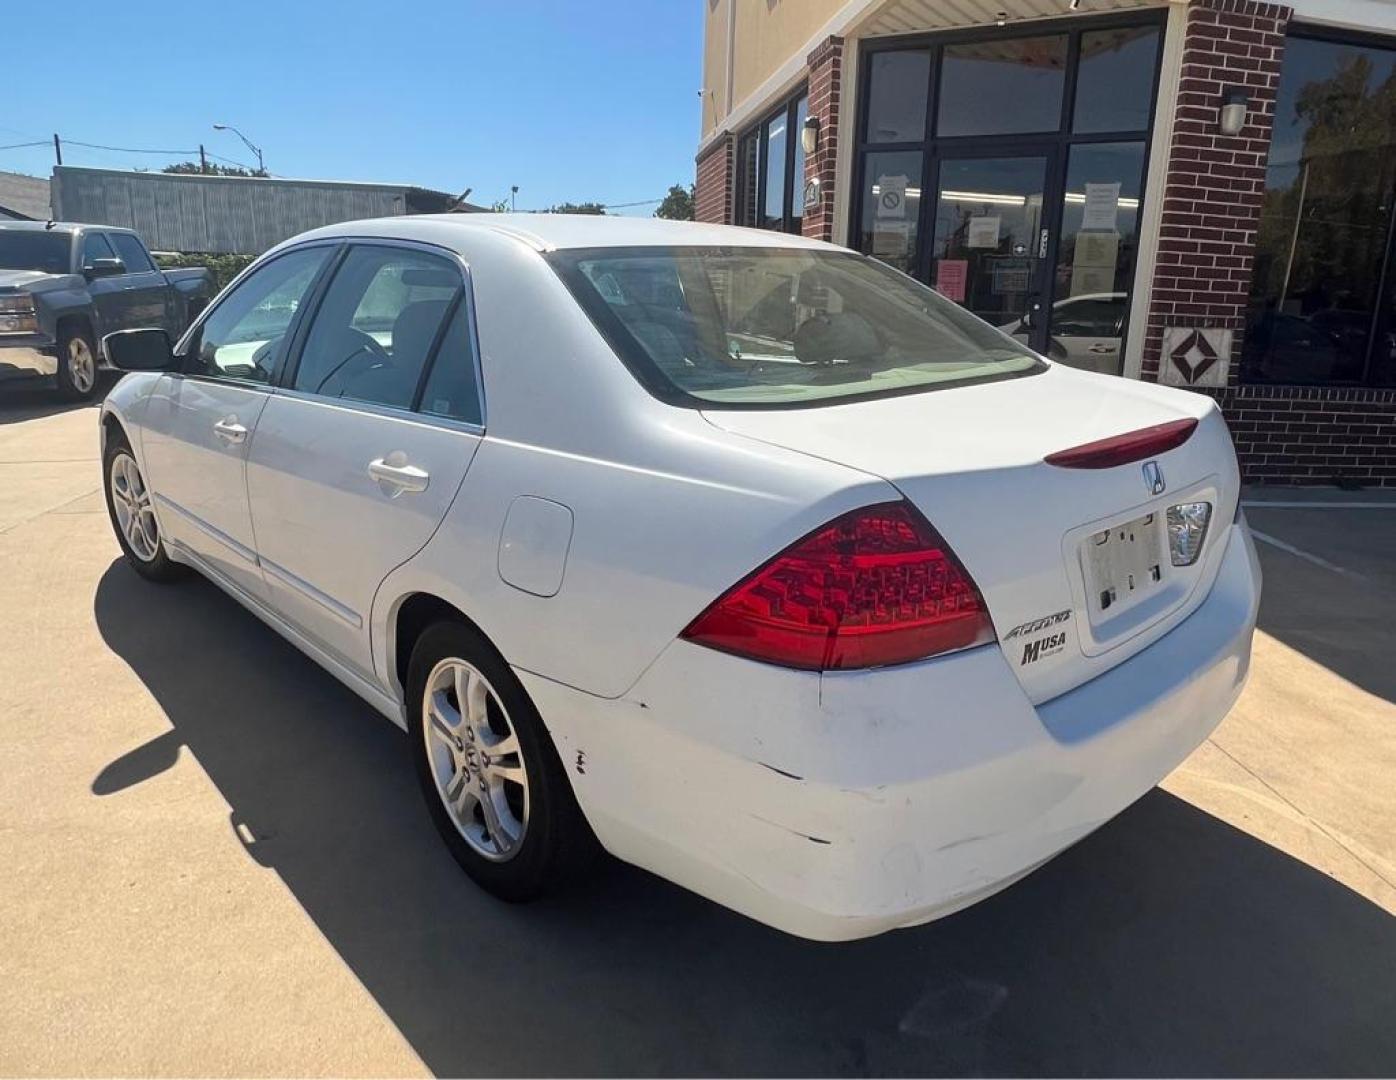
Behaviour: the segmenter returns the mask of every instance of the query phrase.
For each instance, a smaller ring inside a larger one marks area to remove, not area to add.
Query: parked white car
[[[816,939],[850,939],[937,918],[1000,890],[1119,813],[1188,756],[1233,705],[1247,674],[1261,578],[1238,502],[1238,466],[1224,422],[1210,398],[1054,365],[882,263],[823,243],[731,227],[606,218],[474,215],[361,221],[312,232],[269,251],[226,290],[174,348],[158,330],[112,334],[106,348],[127,375],[106,400],[101,420],[108,503],[121,548],[137,573],[162,582],[194,566],[406,730],[433,819],[464,870],[496,895],[523,900],[555,885],[593,844],[772,926]]]

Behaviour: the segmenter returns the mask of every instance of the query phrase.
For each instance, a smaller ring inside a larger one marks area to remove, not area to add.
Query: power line
[[[92,143],[66,138],[61,138],[62,143],[92,149],[125,153],[132,153],[162,155],[170,156],[175,155],[197,155],[198,149],[154,149],[119,147]]]
[[[646,205],[663,202],[664,198],[660,198],[640,200],[632,202],[620,203],[605,203],[601,204],[607,209],[615,209]]]
[[[0,146],[0,150],[6,150],[31,147],[40,146],[45,146],[49,144],[49,140],[37,140],[39,141],[25,142]]]

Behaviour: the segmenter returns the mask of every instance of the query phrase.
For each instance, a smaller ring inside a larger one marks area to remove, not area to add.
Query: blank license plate
[[[1089,605],[1093,623],[1108,618],[1132,606],[1159,586],[1163,576],[1161,526],[1159,515],[1150,514],[1093,534],[1084,541],[1083,561],[1085,565]]]

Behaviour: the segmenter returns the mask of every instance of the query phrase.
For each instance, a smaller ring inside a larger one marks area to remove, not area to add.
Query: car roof
[[[449,230],[467,232],[482,230],[512,237],[537,250],[646,246],[691,246],[828,248],[832,245],[791,234],[696,222],[605,215],[469,213],[465,214],[416,215],[373,220],[374,233],[395,232],[405,238],[430,231],[438,239]],[[315,231],[315,237],[362,235],[369,222],[356,221],[331,226]]]

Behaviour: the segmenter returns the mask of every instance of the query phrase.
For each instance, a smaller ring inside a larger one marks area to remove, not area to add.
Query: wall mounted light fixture
[[[1222,134],[1228,136],[1239,135],[1246,123],[1249,100],[1248,93],[1244,88],[1234,87],[1224,90],[1222,97],[1222,104],[1219,110],[1219,127]]]
[[[800,135],[802,149],[807,156],[813,155],[818,150],[820,122],[817,116],[808,116],[803,123]]]

